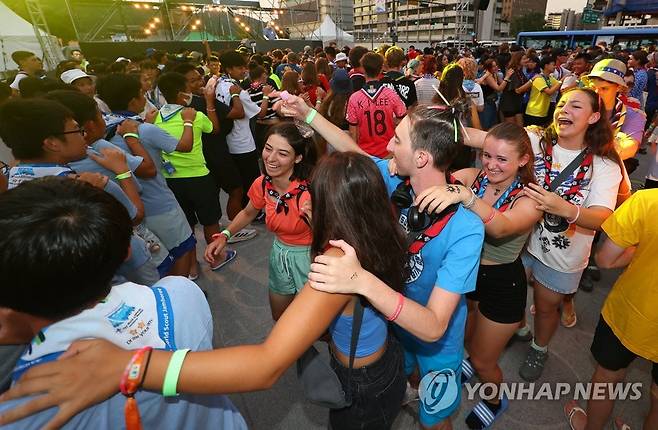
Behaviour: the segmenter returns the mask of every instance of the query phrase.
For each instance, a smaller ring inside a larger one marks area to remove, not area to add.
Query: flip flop
[[[468,358],[464,358],[462,361],[461,365],[462,377],[462,385],[470,381],[475,374],[476,372],[472,365],[472,364]]]
[[[495,421],[508,409],[509,403],[508,399],[504,396],[500,399],[500,408],[494,413],[490,410],[488,406],[482,401],[478,402],[473,409],[469,415],[474,414],[477,419],[479,420],[483,430],[491,428]]]
[[[582,413],[586,418],[587,416],[585,410],[578,406],[578,405],[575,401],[571,401],[564,406],[564,412],[569,424],[571,430],[575,430],[575,429],[572,423],[574,415],[577,413]],[[568,411],[569,410],[567,410],[570,405],[572,405],[572,409]]]
[[[614,422],[616,430],[631,430],[631,427],[625,423],[624,423],[620,417],[617,417]]]

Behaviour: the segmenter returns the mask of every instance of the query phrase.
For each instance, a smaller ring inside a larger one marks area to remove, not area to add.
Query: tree
[[[515,37],[519,32],[524,31],[540,31],[544,29],[546,23],[545,18],[543,13],[535,12],[531,13],[513,17],[510,26],[510,33]]]

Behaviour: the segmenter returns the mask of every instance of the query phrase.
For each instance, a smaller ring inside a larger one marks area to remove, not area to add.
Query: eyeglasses
[[[74,134],[78,133],[82,136],[84,137],[86,135],[86,131],[84,128],[80,127],[80,128],[72,130],[59,133],[57,133],[57,135],[61,135]]]

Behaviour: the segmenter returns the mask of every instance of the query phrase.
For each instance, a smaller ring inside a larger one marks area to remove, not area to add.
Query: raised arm
[[[316,113],[309,125],[317,132],[336,150],[340,152],[352,151],[367,155],[356,143],[350,136],[318,113]],[[289,96],[287,100],[281,106],[281,113],[285,116],[293,117],[301,121],[306,121],[312,110],[301,97],[294,96]]]

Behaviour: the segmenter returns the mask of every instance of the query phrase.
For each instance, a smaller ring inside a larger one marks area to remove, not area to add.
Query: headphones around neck
[[[457,205],[450,205],[440,213],[428,213],[424,211],[419,211],[417,206],[412,205],[414,200],[411,194],[411,186],[408,180],[400,183],[393,192],[390,198],[392,203],[399,209],[409,209],[407,213],[407,224],[410,230],[414,232],[422,231],[427,229],[435,222],[443,217],[447,213],[456,210]]]

